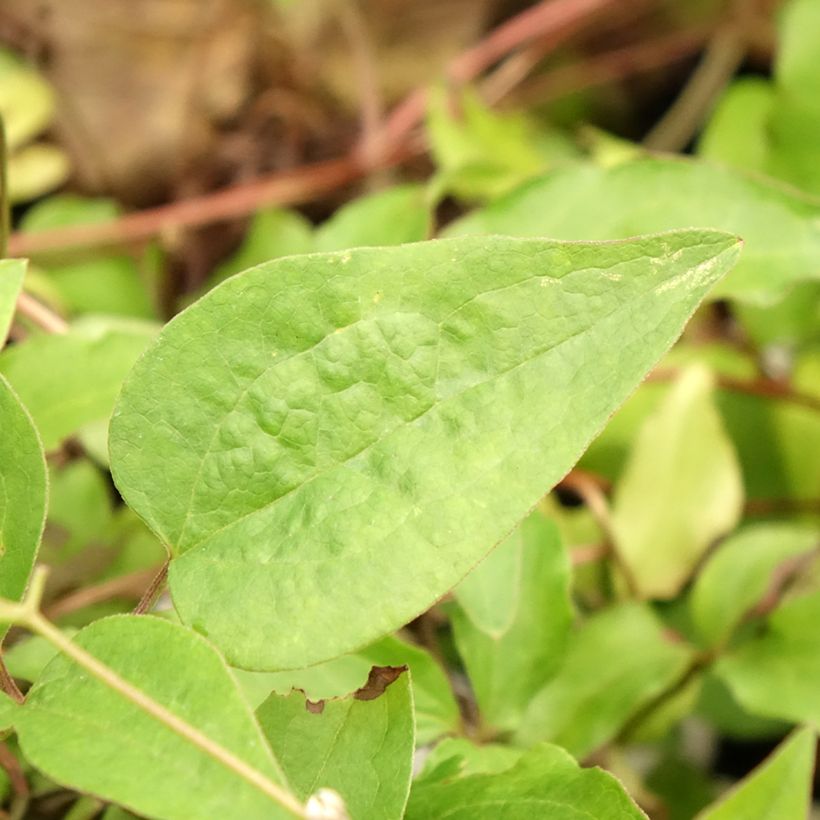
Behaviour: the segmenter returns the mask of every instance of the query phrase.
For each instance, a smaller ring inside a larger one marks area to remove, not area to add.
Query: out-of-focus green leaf
[[[628,604],[611,607],[589,618],[571,639],[564,663],[552,680],[536,695],[522,720],[516,738],[525,745],[547,740],[557,743],[581,759],[612,738],[641,706],[677,679],[684,671],[691,658],[691,650],[666,638],[660,623],[645,605]]]
[[[44,454],[37,432],[28,413],[5,379],[0,376],[0,597],[15,601],[22,599],[35,560],[43,529],[47,502],[47,478]],[[0,643],[9,625],[0,622]]]
[[[710,558],[699,574],[689,600],[693,621],[706,644],[713,647],[727,640],[746,612],[763,597],[772,580],[772,574],[786,560],[820,547],[820,530],[808,526],[784,523],[780,524],[761,524],[747,528],[726,540]]]
[[[820,279],[820,203],[774,183],[723,166],[699,160],[648,157],[607,168],[583,164],[556,170],[448,227],[446,235],[502,234],[516,236],[547,236],[565,239],[615,239],[644,233],[699,225],[715,227],[738,234],[745,242],[744,251],[734,271],[711,293],[715,297],[729,297],[767,304],[782,299],[797,281]]]
[[[512,729],[517,726],[524,710],[535,694],[554,673],[563,658],[573,614],[569,596],[570,568],[567,554],[560,540],[556,527],[539,512],[535,512],[498,548],[519,552],[520,566],[507,565],[506,570],[512,571],[515,590],[512,621],[500,631],[488,632],[475,623],[464,610],[454,608],[451,613],[456,645],[465,663],[484,723],[498,729]],[[502,592],[500,602],[502,611],[507,608],[506,594],[507,578],[498,578]],[[496,566],[481,564],[473,572],[496,573]],[[493,587],[489,578],[482,583],[492,604]]]
[[[665,820],[690,820],[701,809],[707,805],[715,798],[715,786],[706,772],[686,760],[673,755],[665,755],[646,779],[646,786],[652,794],[661,799],[666,810]]]
[[[758,636],[743,643],[718,661],[714,669],[730,688],[740,704],[752,713],[797,722],[820,723],[820,688],[815,684],[820,677],[820,636],[816,627],[820,620],[820,593],[816,592],[787,600],[775,610]]]
[[[406,815],[407,820],[427,820],[446,817],[451,820],[530,820],[535,817],[576,819],[585,818],[617,818],[621,820],[644,818],[643,814],[612,775],[597,768],[583,769],[560,747],[544,744],[531,750],[511,768],[496,774],[476,774],[440,780],[427,779],[418,781],[413,785]]]
[[[796,286],[780,303],[767,307],[744,304],[736,305],[736,318],[754,344],[762,349],[774,345],[780,345],[792,350],[820,340],[820,282],[804,282]]]
[[[206,750],[62,656],[54,659],[28,694],[25,705],[14,712],[14,722],[26,759],[56,781],[121,804],[141,814],[169,820],[212,820],[217,817],[284,818],[292,816],[268,795],[228,766],[221,750],[226,750],[256,771],[262,780],[281,785],[287,783],[236,683],[215,649],[192,631],[153,617],[117,616],[95,622],[77,635],[76,643],[161,706],[219,746]]]
[[[196,626],[225,650],[234,665],[258,669],[299,668],[337,656],[396,629],[429,607],[467,573],[569,469],[603,423],[674,340],[696,305],[737,258],[738,240],[722,232],[676,232],[628,242],[586,244],[504,238],[469,238],[285,258],[229,279],[175,319],[129,374],[113,418],[110,435],[112,472],[126,501],[174,552],[168,577],[175,606],[184,622]]]
[[[347,697],[328,700],[312,706],[299,691],[285,696],[273,693],[256,711],[258,721],[295,794],[304,802],[321,787],[333,789],[341,795],[351,820],[401,820],[409,793],[414,751],[413,706],[409,675],[399,673],[398,679],[392,678],[398,669],[376,667],[370,679],[372,686]]]
[[[486,107],[475,92],[465,91],[457,101],[443,86],[430,93],[427,120],[427,129],[433,158],[438,170],[434,187],[470,201],[482,201],[496,197],[507,192],[517,185],[545,169],[547,163],[537,146],[535,130],[530,122],[518,113],[499,114]]]
[[[70,172],[70,164],[67,154],[57,146],[43,143],[34,143],[18,150],[9,158],[8,169],[9,186],[8,191],[9,200],[13,203],[25,202],[40,196],[63,184],[68,179]]]
[[[59,258],[46,257],[38,262],[44,274],[57,290],[62,306],[72,314],[94,313],[149,318],[154,315],[147,284],[140,269],[152,267],[154,254],[149,249],[139,260],[130,254],[96,250],[92,252],[78,252],[74,254],[61,254]],[[33,207],[25,214],[20,227],[22,231],[34,233],[53,229],[106,222],[118,217],[122,211],[113,200],[88,198],[74,195],[51,196]]]
[[[327,221],[316,230],[314,244],[317,251],[333,251],[359,247],[390,246],[419,241],[426,238],[431,217],[425,187],[407,184],[395,187],[355,199],[341,208]]]
[[[0,261],[0,351],[6,341],[16,307],[17,298],[21,290],[26,271],[26,262],[22,260],[6,259]]]
[[[257,212],[250,223],[242,243],[237,251],[217,268],[208,284],[212,286],[234,274],[275,258],[309,252],[312,248],[312,227],[306,219],[296,212],[279,208],[271,208]]]
[[[40,636],[33,635],[16,642],[3,652],[3,659],[10,674],[13,678],[32,683],[38,679],[47,665],[58,653],[54,646]],[[77,630],[70,628],[62,630],[68,637],[72,637]]]
[[[742,510],[743,494],[742,479],[737,459],[712,400],[713,376],[704,366],[692,365],[683,372],[662,403],[641,427],[624,471],[616,487],[612,516],[612,526],[618,550],[639,593],[649,598],[672,598],[677,594],[710,544],[736,526]]]
[[[355,654],[344,656],[306,669],[272,673],[255,673],[235,670],[249,700],[254,704],[262,702],[271,690],[287,696],[293,688],[301,690],[310,699],[314,701],[342,696],[364,685],[372,666],[409,666],[414,702],[417,740],[419,744],[430,743],[444,734],[458,732],[460,721],[459,711],[446,676],[436,661],[424,650],[394,636],[389,636]]]
[[[498,773],[509,769],[518,762],[525,752],[523,749],[501,744],[487,743],[477,745],[463,737],[453,737],[444,739],[435,746],[425,760],[424,767],[417,779],[441,780],[455,776],[461,777],[478,774]]]
[[[768,169],[771,146],[768,126],[774,94],[771,84],[760,78],[744,78],[733,83],[724,95],[715,110],[698,146],[698,153],[706,158],[727,162],[737,167],[765,173]]]
[[[770,818],[780,820],[804,820],[809,815],[816,745],[816,735],[814,729],[804,728],[794,734],[778,748],[776,752],[724,796],[714,805],[706,808],[697,816],[698,820],[748,820],[752,818]]]
[[[4,691],[0,690],[0,731],[4,731],[12,727],[15,720],[18,705]]]
[[[6,349],[0,356],[0,371],[13,386],[30,412],[41,435],[46,450],[53,450],[67,437],[91,422],[109,417],[122,382],[136,360],[156,333],[155,326],[145,323],[84,319],[74,324],[67,334],[39,334]]]

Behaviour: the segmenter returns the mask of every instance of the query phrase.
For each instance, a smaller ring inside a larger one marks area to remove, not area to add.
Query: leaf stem
[[[26,627],[46,640],[95,678],[220,763],[277,803],[296,818],[307,818],[304,807],[293,795],[273,782],[269,778],[174,714],[67,637],[40,613],[39,607],[45,582],[46,571],[41,567],[35,570],[27,597],[20,603],[0,599],[0,619],[9,620]]]

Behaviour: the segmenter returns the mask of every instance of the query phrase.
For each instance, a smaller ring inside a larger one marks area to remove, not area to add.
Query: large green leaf
[[[153,617],[117,616],[97,621],[76,635],[75,642],[139,690],[216,745],[206,750],[61,655],[51,661],[13,718],[26,759],[56,781],[121,804],[141,814],[172,820],[212,820],[219,817],[274,818],[292,816],[270,797],[226,764],[226,751],[274,785],[286,782],[252,713],[220,656],[200,637],[184,628]]]
[[[297,796],[305,801],[322,787],[334,789],[342,796],[351,820],[398,820],[402,818],[410,787],[414,748],[413,707],[409,676],[400,672],[401,667],[374,667],[366,687],[347,697],[311,704],[300,691],[286,696],[272,694],[259,708],[256,714],[265,735]]]
[[[17,298],[21,290],[27,263],[23,260],[9,260],[0,260],[0,350],[5,343],[15,310]]]
[[[456,644],[466,666],[483,721],[497,729],[514,729],[531,699],[553,674],[563,658],[573,614],[569,594],[570,570],[568,558],[555,526],[539,512],[534,512],[497,550],[519,551],[520,567],[513,565],[516,590],[512,621],[501,631],[489,634],[475,624],[464,610],[454,609],[452,615]],[[505,590],[507,579],[498,576],[502,609],[506,609]],[[472,574],[496,572],[496,565],[481,563]],[[489,602],[493,600],[493,586],[487,585]]]
[[[820,279],[820,203],[779,185],[714,163],[678,158],[643,158],[607,168],[583,164],[555,171],[450,226],[447,235],[484,234],[504,234],[520,236],[547,236],[565,239],[612,239],[654,231],[701,226],[718,228],[739,234],[745,241],[744,252],[733,273],[714,291],[714,296],[729,296],[767,303],[783,297],[794,284],[802,279]]]
[[[40,334],[5,350],[0,357],[0,371],[11,383],[30,412],[42,437],[45,450],[53,450],[66,438],[92,422],[108,418],[123,380],[133,364],[155,333],[153,325],[88,319],[77,323],[67,334]]]
[[[812,526],[789,523],[772,523],[753,526],[743,530],[725,541],[709,559],[699,574],[689,599],[692,620],[707,645],[716,645],[727,639],[745,614],[763,597],[771,583],[774,572],[784,561],[820,547],[820,531]]]
[[[566,820],[585,820],[589,818],[610,818],[620,820],[645,817],[612,775],[597,768],[581,769],[571,756],[557,746],[542,744],[524,755],[516,765],[500,773],[478,774],[440,780],[431,778],[420,781],[412,789],[406,816],[407,820],[514,820],[531,820],[536,817]]]
[[[112,420],[110,440],[112,472],[125,499],[171,548],[170,586],[181,619],[212,638],[236,665],[259,669],[300,668],[349,651],[410,621],[462,578],[570,468],[602,424],[676,337],[697,303],[737,258],[738,242],[727,234],[700,231],[673,233],[628,242],[588,244],[502,238],[472,238],[281,259],[228,280],[171,322],[129,375]]]
[[[814,771],[816,736],[813,730],[806,728],[797,732],[778,748],[776,752],[713,806],[708,807],[697,816],[697,820],[748,820],[752,818],[770,818],[774,820],[805,820],[809,815],[811,804],[811,790]]]
[[[0,597],[16,601],[21,600],[35,561],[46,514],[47,477],[45,460],[40,440],[30,417],[5,379],[0,377]],[[0,624],[0,642],[5,634],[7,625]]]
[[[562,667],[549,683],[535,696],[521,723],[517,736],[520,742],[527,744],[548,740],[559,744],[581,759],[612,738],[640,707],[676,680],[684,671],[691,657],[691,650],[666,638],[660,623],[644,605],[628,604],[609,608],[587,620],[574,636]]]
[[[820,676],[820,636],[816,627],[820,619],[820,591],[787,601],[775,610],[759,636],[742,644],[719,660],[715,668],[718,675],[725,681],[740,704],[752,713],[797,722],[810,722],[820,725],[820,688],[816,685]]]
[[[326,699],[342,696],[364,685],[372,666],[405,666],[409,667],[414,706],[417,743],[426,744],[445,734],[457,732],[460,726],[460,714],[447,677],[442,669],[428,652],[395,636],[388,636],[352,655],[345,655],[305,669],[282,672],[251,672],[235,670],[249,698],[255,703],[261,703],[272,690],[285,695],[295,688],[301,689],[310,700]]]
[[[718,538],[734,528],[742,512],[743,488],[739,463],[711,398],[715,380],[703,365],[693,365],[686,369],[661,404],[641,428],[617,487],[613,506],[612,525],[619,553],[627,566],[638,593],[646,597],[671,598],[677,594],[708,547]]]

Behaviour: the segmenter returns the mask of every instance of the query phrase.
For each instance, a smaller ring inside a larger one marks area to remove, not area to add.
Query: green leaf
[[[698,820],[746,820],[750,818],[770,818],[778,820],[804,820],[810,813],[816,742],[816,735],[812,729],[804,728],[795,733],[786,741],[763,763],[715,804],[698,814]]]
[[[525,753],[525,750],[506,745],[487,743],[477,745],[463,737],[453,737],[444,739],[434,747],[425,760],[424,767],[417,779],[441,780],[456,775],[461,777],[475,774],[498,773],[509,769],[516,764]]]
[[[497,197],[544,169],[547,163],[537,148],[536,133],[531,123],[519,114],[498,114],[483,104],[478,94],[473,91],[464,91],[457,102],[459,110],[453,111],[455,101],[447,89],[440,87],[429,94],[427,132],[434,161],[438,167],[437,187],[466,200],[483,200]]]
[[[26,270],[27,263],[23,260],[6,259],[0,261],[0,350],[5,344],[15,311],[17,298],[22,289],[22,285]]]
[[[816,592],[786,601],[774,611],[760,635],[745,642],[719,660],[715,668],[716,673],[725,681],[740,704],[750,712],[768,717],[779,718],[797,723],[804,722],[820,723],[820,688],[815,684],[820,677],[820,638],[816,626],[820,619],[820,593]]]
[[[355,199],[340,209],[315,232],[315,249],[321,251],[334,251],[357,247],[395,245],[423,240],[427,235],[430,219],[425,187],[416,185],[402,185]]]
[[[534,698],[522,721],[517,737],[524,745],[546,740],[557,743],[581,759],[616,735],[622,726],[647,702],[682,675],[691,657],[691,650],[666,638],[660,623],[646,606],[626,603],[604,610],[584,622],[571,641],[563,666],[553,678]]]
[[[284,784],[285,780],[252,713],[220,656],[202,638],[179,626],[152,617],[116,616],[95,622],[76,635],[77,644],[182,721],[200,732],[217,747],[206,751],[63,656],[54,659],[28,694],[24,708],[18,709],[14,721],[26,759],[56,781],[118,803],[139,813],[169,820],[211,820],[218,817],[273,818],[293,816],[262,791],[227,766],[225,752],[231,753],[269,782]]]
[[[409,666],[415,712],[416,734],[418,744],[428,744],[444,734],[458,732],[460,724],[460,714],[446,675],[437,662],[423,649],[393,636],[388,636],[353,655],[347,655],[304,669],[285,672],[263,673],[236,671],[248,697],[254,702],[261,703],[271,690],[286,695],[294,688],[302,690],[310,700],[320,700],[342,696],[364,685],[372,666]]]
[[[20,149],[10,156],[8,166],[8,177],[9,183],[8,194],[10,202],[15,203],[26,202],[47,193],[62,184],[68,179],[71,170],[68,155],[59,147],[43,143],[34,143]]]
[[[452,820],[525,820],[537,817],[577,820],[585,818],[641,818],[645,817],[613,776],[597,768],[581,769],[569,754],[556,746],[543,744],[530,751],[513,767],[501,773],[470,775],[453,779],[417,781],[412,790],[406,816],[407,820],[428,820],[432,818],[446,818]]]
[[[784,7],[779,26],[779,49],[776,68],[777,83],[791,94],[796,95],[820,105],[820,68],[817,63],[818,30],[820,32],[820,8],[814,0],[790,0]]]
[[[109,417],[123,380],[137,358],[155,334],[154,325],[87,319],[77,323],[65,334],[45,334],[34,336],[5,350],[0,357],[0,371],[14,387],[29,410],[41,435],[46,450],[56,449],[61,441],[91,422]]]
[[[638,593],[649,598],[672,598],[678,593],[709,546],[736,525],[742,512],[743,494],[742,478],[738,461],[712,399],[714,379],[704,365],[693,365],[685,370],[661,404],[642,426],[616,489],[612,515],[612,526],[619,554],[627,566]]]
[[[156,267],[156,252],[146,251],[139,260],[132,254],[104,251],[96,248],[91,252],[77,252],[46,257],[37,261],[48,281],[56,290],[62,305],[72,314],[89,313],[151,318],[154,312],[143,275],[146,268]],[[113,220],[121,215],[121,209],[113,200],[72,195],[60,195],[49,197],[31,207],[21,221],[20,230],[31,233],[73,226],[96,224]]]
[[[296,795],[304,802],[321,787],[332,788],[342,796],[351,820],[398,820],[402,818],[410,787],[414,747],[413,706],[409,675],[401,673],[401,667],[374,667],[366,688],[346,697],[313,704],[299,691],[286,696],[272,694],[255,712],[260,724]]]
[[[18,705],[13,699],[0,689],[0,732],[4,731],[12,727],[16,718],[16,712]]]
[[[0,52],[0,115],[4,120],[8,149],[13,150],[33,138],[48,126],[53,116],[54,108],[54,95],[50,86],[41,76],[12,54],[8,49],[2,48]]]
[[[0,376],[0,508],[0,598],[16,601],[21,600],[35,561],[44,525],[47,503],[47,480],[45,459],[39,437],[30,417],[6,380]],[[6,631],[7,624],[0,623],[0,642]]]
[[[256,213],[238,250],[216,269],[209,283],[211,287],[238,272],[279,257],[308,252],[312,249],[313,238],[311,224],[297,212],[279,208],[269,208]]]
[[[692,620],[707,645],[714,646],[727,640],[744,615],[762,598],[772,581],[772,576],[776,569],[786,561],[820,547],[820,530],[811,526],[787,523],[772,523],[749,527],[727,539],[711,557],[699,574],[689,599]]]
[[[769,129],[768,129],[774,95],[772,83],[757,77],[739,79],[729,87],[717,105],[699,143],[698,152],[701,156],[730,164],[736,167],[765,173],[768,169],[771,149]]]
[[[709,226],[737,233],[745,242],[744,252],[734,271],[713,291],[714,298],[728,296],[767,304],[783,297],[797,281],[820,278],[820,207],[817,203],[777,184],[719,165],[697,160],[649,157],[607,168],[584,164],[557,170],[449,226],[446,235],[502,234],[520,236],[548,236],[565,239],[610,239],[657,231],[694,226]]]
[[[172,550],[170,588],[181,619],[212,638],[237,666],[259,669],[301,668],[352,650],[410,621],[460,580],[569,469],[607,418],[672,342],[706,291],[736,260],[738,240],[717,232],[682,232],[620,243],[579,244],[503,238],[463,239],[282,259],[228,280],[171,322],[128,377],[112,421],[110,443],[113,476],[124,498]]]
[[[529,516],[515,532],[496,549],[519,553],[520,566],[512,565],[515,593],[512,620],[506,628],[494,633],[488,633],[475,625],[464,610],[455,609],[451,615],[456,645],[464,661],[479,707],[483,721],[497,729],[514,729],[519,722],[522,713],[534,695],[552,676],[563,658],[573,614],[569,593],[570,568],[567,554],[560,540],[556,527],[538,511]],[[494,573],[497,567],[484,561],[472,573]],[[508,579],[499,578],[502,595],[502,608],[506,608],[505,591]],[[486,584],[490,603],[493,599],[493,586]]]

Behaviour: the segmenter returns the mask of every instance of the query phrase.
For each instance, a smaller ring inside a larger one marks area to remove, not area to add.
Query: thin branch
[[[169,560],[166,560],[158,571],[140,599],[132,614],[141,615],[147,613],[151,608],[159,594],[164,586],[168,576]]]
[[[24,703],[25,699],[13,678],[9,672],[2,655],[0,655],[0,688],[10,697],[19,704]]]
[[[746,44],[738,31],[733,27],[726,26],[718,31],[709,44],[703,57],[681,93],[661,119],[646,136],[643,142],[647,148],[660,151],[679,151],[684,149],[693,138],[712,109],[715,102],[742,63],[746,52]]]
[[[156,580],[157,568],[148,568],[107,580],[101,583],[80,589],[56,601],[47,607],[44,614],[52,621],[89,606],[121,597],[139,599],[144,593],[146,586]]]
[[[764,617],[774,610],[781,602],[785,594],[799,577],[817,558],[820,553],[820,545],[809,551],[786,559],[773,572],[768,588],[762,597],[746,614],[744,620]]]
[[[18,760],[5,743],[0,742],[0,765],[5,771],[8,776],[9,781],[16,795],[22,799],[27,800],[30,794],[29,787],[23,771]]]
[[[61,334],[67,332],[68,326],[64,319],[33,297],[24,292],[20,292],[16,305],[17,312],[48,333],[54,333]]]
[[[203,225],[244,216],[265,205],[294,205],[310,201],[352,182],[373,171],[391,167],[419,154],[420,146],[412,140],[412,132],[423,119],[426,108],[426,92],[418,88],[395,108],[385,123],[378,138],[382,153],[374,167],[372,140],[360,141],[346,157],[273,174],[242,185],[124,216],[110,222],[61,228],[33,233],[14,233],[9,244],[12,255],[28,256],[51,251],[122,244],[144,241],[169,230]],[[501,25],[476,45],[451,61],[445,73],[457,84],[471,81],[506,55],[532,41],[551,36],[555,46],[565,40],[593,16],[616,4],[618,0],[544,0]]]

